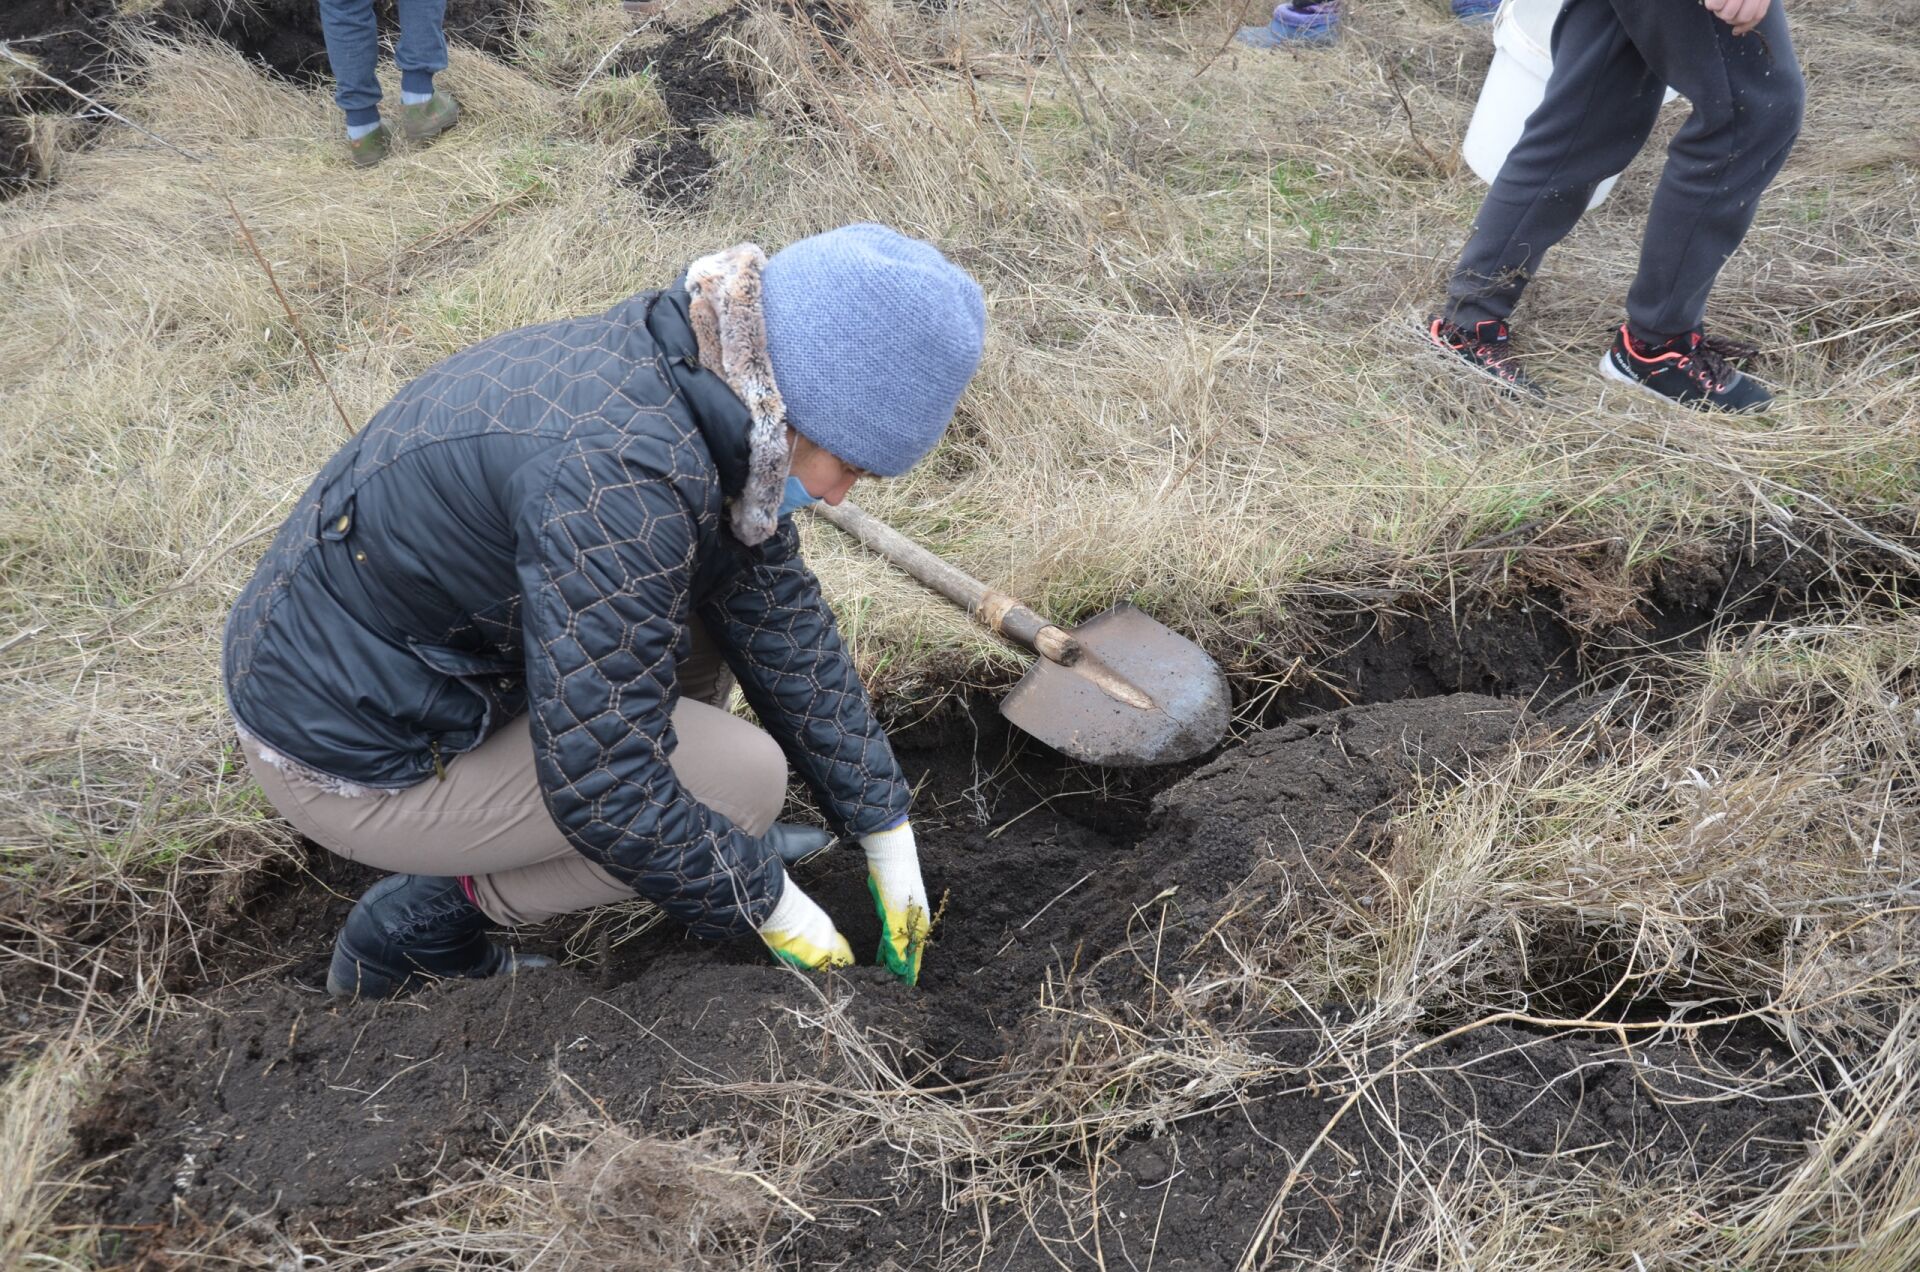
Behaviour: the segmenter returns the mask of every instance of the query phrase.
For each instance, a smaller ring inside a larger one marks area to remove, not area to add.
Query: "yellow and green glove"
[[[909,823],[904,820],[896,827],[860,837],[868,864],[868,885],[882,926],[877,959],[909,986],[916,983],[931,924],[931,912],[921,872],[914,835]]]
[[[815,902],[790,877],[785,880],[779,901],[757,931],[776,958],[804,970],[851,966],[854,960],[849,944],[823,909]]]

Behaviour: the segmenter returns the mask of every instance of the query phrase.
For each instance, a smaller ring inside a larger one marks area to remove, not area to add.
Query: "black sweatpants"
[[[1669,84],[1690,101],[1693,112],[1674,138],[1649,213],[1637,275],[1626,298],[1630,331],[1641,341],[1657,342],[1701,327],[1708,291],[1751,225],[1760,195],[1783,164],[1800,128],[1805,90],[1780,0],[1755,30],[1739,38],[1697,0],[1565,0],[1552,34],[1553,71],[1544,96],[1487,195],[1449,288],[1448,317],[1467,328],[1484,319],[1506,321],[1546,252],[1574,226],[1601,180],[1625,168],[1649,137]]]

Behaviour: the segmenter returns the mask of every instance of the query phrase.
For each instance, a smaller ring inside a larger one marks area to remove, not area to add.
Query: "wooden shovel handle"
[[[821,503],[813,507],[818,514],[919,581],[962,608],[985,627],[1065,667],[1079,662],[1084,652],[1078,641],[1066,630],[1050,622],[1014,598],[991,589],[851,503],[844,502],[836,506]]]

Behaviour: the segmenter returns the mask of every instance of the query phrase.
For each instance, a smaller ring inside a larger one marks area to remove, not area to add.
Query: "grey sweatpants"
[[[1658,342],[1700,328],[1709,292],[1721,268],[1750,228],[1760,195],[1781,168],[1799,131],[1805,95],[1781,0],[1774,0],[1759,28],[1739,38],[1697,0],[1566,0],[1552,33],[1553,70],[1547,89],[1486,197],[1449,288],[1447,317],[1466,328],[1485,320],[1506,321],[1546,252],[1572,229],[1601,180],[1624,169],[1648,139],[1669,84],[1690,101],[1693,111],[1674,139],[1649,212],[1637,275],[1627,296],[1628,328],[1641,341]]]
[[[242,749],[254,778],[274,807],[303,835],[346,859],[396,872],[443,876],[472,875],[474,899],[492,921],[508,925],[537,922],[562,914],[634,898],[633,891],[573,848],[550,816],[537,778],[528,718],[523,715],[494,732],[479,747],[448,762],[445,777],[392,793],[347,796],[328,792],[263,760],[259,746],[243,739]],[[765,731],[710,704],[732,686],[718,651],[696,623],[693,652],[676,670],[683,697],[671,716],[676,745],[668,761],[683,790],[751,835],[763,835],[773,824],[785,799],[788,766],[779,746]]]

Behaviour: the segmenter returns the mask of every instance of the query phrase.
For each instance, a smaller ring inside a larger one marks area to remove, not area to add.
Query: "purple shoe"
[[[1336,36],[1341,0],[1320,0],[1301,3],[1297,0],[1289,0],[1275,9],[1271,23],[1265,28],[1252,27],[1242,28],[1237,37],[1241,43],[1256,47],[1275,47],[1283,44],[1328,42]]]

